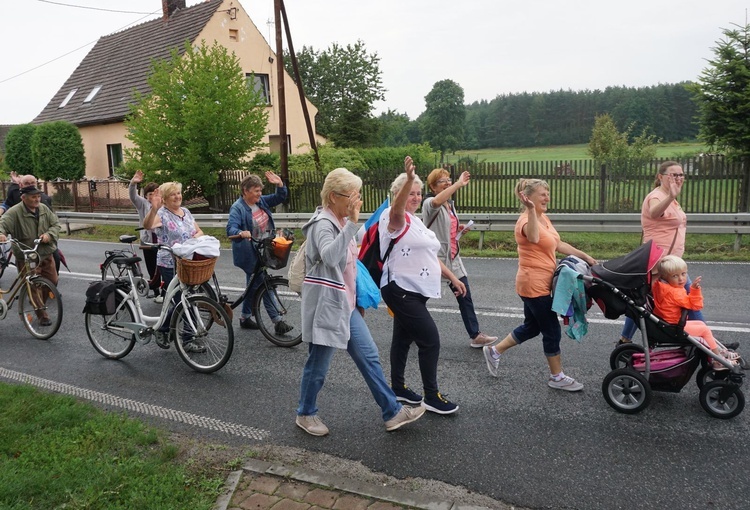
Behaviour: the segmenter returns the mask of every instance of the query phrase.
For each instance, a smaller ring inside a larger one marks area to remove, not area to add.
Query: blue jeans
[[[465,276],[459,279],[466,287],[466,296],[456,296],[456,298],[464,325],[470,338],[473,339],[480,333],[478,321],[474,308],[467,276]],[[454,287],[449,285],[450,289],[453,291]]]
[[[626,316],[624,325],[621,334],[622,337],[631,341],[636,331],[638,328],[638,324],[630,318]],[[696,320],[705,322],[704,318],[700,310],[689,310],[687,316],[688,320]],[[685,289],[688,294],[690,293],[690,288],[692,281],[689,276],[685,285]]]
[[[556,356],[560,354],[561,329],[556,312],[552,311],[552,302],[553,300],[551,296],[542,296],[533,298],[521,297],[524,304],[524,323],[513,330],[511,336],[518,345],[530,339],[542,334],[543,349],[545,356],[550,357]]]
[[[244,319],[253,316],[253,304],[256,292],[263,282],[265,277],[266,276],[260,275],[255,279],[251,288],[243,300],[241,317]],[[273,303],[271,294],[265,292],[264,297],[264,306],[273,323],[279,322],[282,319],[278,313],[279,305]],[[254,273],[245,271],[246,277],[246,286],[249,285]]]
[[[377,347],[361,314],[355,308],[350,317],[350,337],[347,346],[347,351],[356,364],[375,400],[380,407],[383,420],[386,421],[394,417],[400,410],[401,406],[391,388],[386,381],[381,366]],[[299,406],[296,414],[303,416],[316,415],[318,411],[316,402],[318,394],[322,388],[333,356],[338,349],[333,347],[314,344],[310,343],[308,357],[303,372],[301,384]]]

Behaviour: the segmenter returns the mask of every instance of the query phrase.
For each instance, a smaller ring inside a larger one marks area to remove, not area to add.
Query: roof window
[[[103,85],[96,85],[84,100],[83,103],[88,103],[92,101],[97,94],[101,89]]]
[[[79,89],[75,88],[73,89],[72,89],[61,103],[58,108],[62,108],[65,107],[72,98],[77,91]]]

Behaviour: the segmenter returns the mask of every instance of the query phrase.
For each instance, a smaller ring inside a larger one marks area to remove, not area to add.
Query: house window
[[[114,175],[115,170],[123,163],[123,157],[122,144],[108,144],[107,147],[109,174],[110,177]]]
[[[249,86],[251,86],[255,91],[260,93],[265,100],[266,104],[271,104],[270,86],[269,75],[267,74],[246,73],[246,78]]]
[[[58,108],[62,108],[65,107],[75,94],[77,90],[79,89],[75,88],[73,89],[72,89],[61,103]]]
[[[236,29],[229,29],[229,37],[230,41],[234,41],[234,42],[238,41],[238,30]]]
[[[88,103],[92,101],[97,94],[101,89],[103,85],[98,85],[96,86],[95,86],[84,100],[83,103]]]

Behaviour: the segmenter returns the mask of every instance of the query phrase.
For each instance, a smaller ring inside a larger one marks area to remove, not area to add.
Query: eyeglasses
[[[351,195],[347,195],[342,193],[336,192],[334,190],[334,194],[349,199],[353,198],[353,197],[358,199],[361,198],[361,193],[357,192],[352,193]]]
[[[452,179],[450,178],[444,178],[436,181],[436,184],[444,184],[448,183],[448,184],[452,183]]]
[[[682,178],[684,179],[686,177],[684,173],[668,173],[666,174],[661,174],[663,175],[670,176],[676,178]]]

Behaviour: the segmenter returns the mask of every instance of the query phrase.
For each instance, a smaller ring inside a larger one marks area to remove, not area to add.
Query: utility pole
[[[288,185],[289,181],[288,162],[288,153],[289,151],[287,137],[286,112],[284,79],[285,75],[283,60],[283,53],[281,23],[282,0],[274,0],[275,37],[276,43],[276,65],[278,104],[279,122],[281,179]]]

